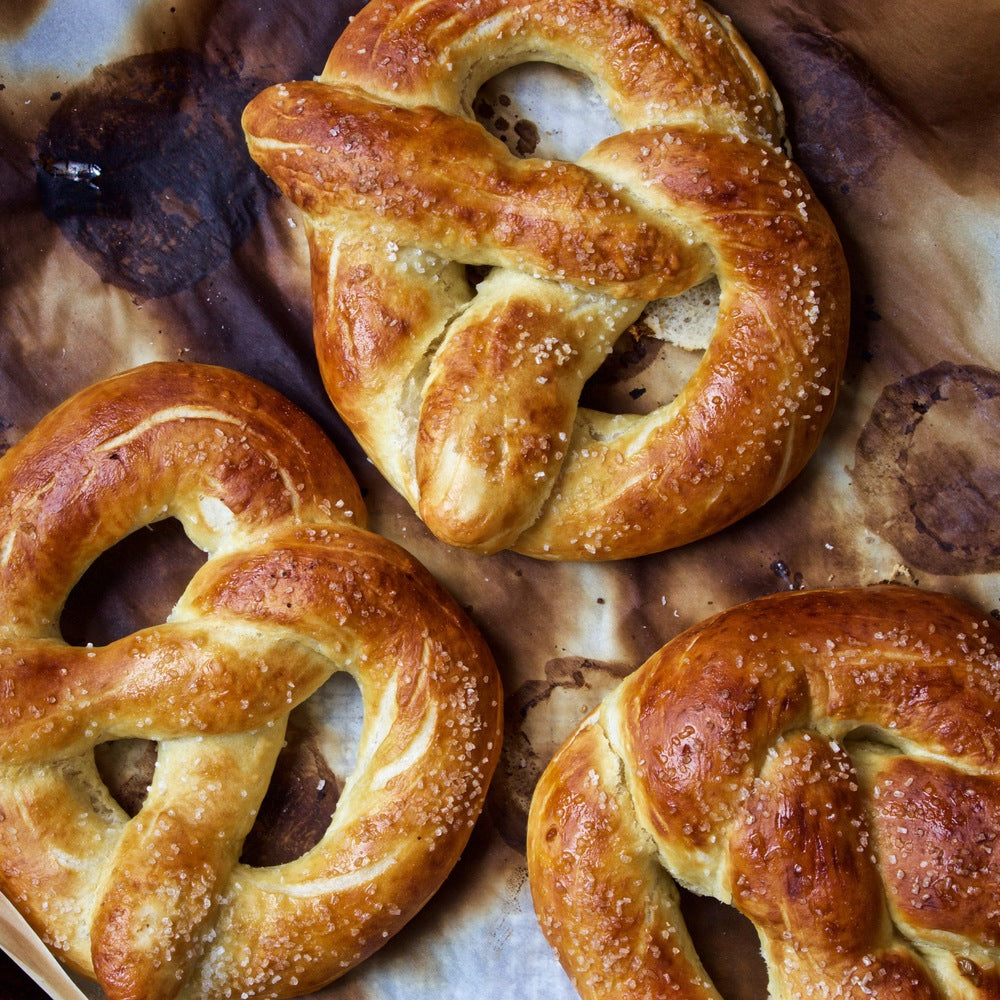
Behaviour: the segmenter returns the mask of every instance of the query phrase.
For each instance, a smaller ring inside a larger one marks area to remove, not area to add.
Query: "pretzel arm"
[[[624,1000],[665,1000],[679,996],[689,1000],[720,1000],[698,957],[681,917],[678,890],[659,860],[655,843],[642,827],[629,799],[621,772],[621,762],[609,744],[597,715],[585,721],[559,752],[536,786],[530,809],[528,854],[533,900],[543,934],[558,947],[559,959],[583,1000],[614,997]]]

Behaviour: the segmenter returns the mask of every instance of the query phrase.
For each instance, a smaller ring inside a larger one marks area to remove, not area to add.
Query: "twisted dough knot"
[[[434,892],[458,858],[480,809],[499,750],[501,697],[495,665],[481,638],[443,589],[399,547],[367,531],[360,493],[345,464],[318,427],[274,391],[231,371],[194,365],[152,364],[99,383],[52,412],[0,461],[0,490],[6,513],[0,548],[0,885],[68,965],[99,980],[110,998],[297,996],[312,991],[361,961],[403,925]],[[253,868],[237,861],[281,749],[288,714],[337,670],[351,673],[359,685],[365,713],[357,761],[323,839],[298,859],[272,868]],[[57,632],[62,603],[91,561],[125,535],[171,515],[208,554],[167,621],[97,648],[70,647]],[[126,736],[159,741],[155,774],[142,808],[129,820],[97,775],[94,746]]]
[[[533,897],[541,926],[585,998],[719,998],[689,941],[673,881],[735,905],[757,925],[774,998],[821,997],[963,1000],[1000,997],[1000,627],[954,598],[893,587],[784,594],[739,606],[683,633],[628,678],[560,749],[537,785],[529,820],[528,859]]]
[[[800,472],[830,418],[845,353],[848,324],[848,278],[839,240],[801,172],[780,152],[781,109],[764,73],[727,21],[693,0],[477,0],[469,3],[373,1],[348,25],[317,80],[273,86],[252,100],[242,119],[251,155],[303,212],[310,245],[315,333],[320,368],[330,397],[373,461],[439,538],[485,552],[509,548],[543,559],[612,559],[659,551],[715,532],[760,506]],[[677,294],[715,274],[722,288],[718,324],[700,367],[676,399],[645,416],[603,413],[578,405],[583,386],[649,301]],[[588,75],[623,128],[574,163],[518,159],[475,121],[470,103],[485,80],[526,59],[554,62]],[[473,292],[464,265],[493,268]]]

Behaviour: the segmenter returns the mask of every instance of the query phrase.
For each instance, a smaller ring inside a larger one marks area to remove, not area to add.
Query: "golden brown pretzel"
[[[774,1000],[802,997],[962,1000],[1000,997],[1000,625],[952,597],[895,587],[785,593],[738,606],[686,631],[649,659],[592,714],[554,757],[536,788],[529,819],[528,858],[533,897],[541,925],[582,997],[624,1000],[719,998],[690,943],[673,881],[736,906],[758,927]]]
[[[252,100],[242,119],[251,154],[304,214],[311,250],[315,336],[321,372],[332,400],[377,466],[440,539],[486,552],[508,547],[544,559],[612,559],[662,550],[712,533],[757,508],[787,484],[811,455],[830,417],[844,359],[849,318],[847,272],[837,235],[800,171],[780,152],[781,108],[763,71],[729,24],[699,2],[622,0],[481,0],[477,3],[373,1],[345,29],[317,80],[276,85]],[[601,413],[578,405],[583,385],[649,301],[677,294],[715,273],[722,288],[719,323],[700,367],[677,399],[645,417]],[[623,128],[575,163],[517,159],[475,121],[470,105],[482,83],[508,66],[531,59],[558,63],[589,76]],[[492,267],[473,293],[463,265]]]
[[[5,513],[0,556],[0,885],[68,966],[99,980],[110,998],[290,997],[308,993],[345,972],[378,948],[425,903],[457,861],[480,809],[499,752],[501,695],[496,667],[482,639],[445,591],[400,547],[367,531],[360,493],[345,464],[318,427],[275,391],[225,368],[152,363],[87,388],[52,413],[0,460],[0,495]],[[336,670],[356,677],[365,711],[357,762],[322,840],[296,860],[257,869],[239,861],[241,846],[268,786],[289,713]],[[94,649],[68,646],[59,633],[60,609],[91,560],[136,528],[172,515],[208,554],[167,621]],[[94,745],[125,736],[158,740],[156,771],[141,810],[131,820],[112,798],[95,769]]]

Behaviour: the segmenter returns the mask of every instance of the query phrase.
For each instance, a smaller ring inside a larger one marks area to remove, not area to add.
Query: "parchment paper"
[[[788,490],[756,515],[713,538],[667,554],[599,566],[541,564],[509,553],[487,558],[456,552],[435,541],[359,452],[322,392],[312,348],[306,247],[295,213],[251,165],[238,127],[245,100],[269,82],[313,76],[357,3],[332,0],[17,0],[0,8],[0,444],[6,449],[55,404],[97,378],[148,360],[180,358],[229,365],[272,384],[304,408],[332,435],[364,487],[374,528],[409,548],[456,593],[488,637],[504,675],[508,722],[503,762],[466,855],[440,894],[406,930],[360,969],[318,995],[332,1000],[575,997],[533,920],[523,858],[524,820],[533,782],[558,743],[617,680],[686,626],[739,601],[786,588],[899,582],[958,593],[996,615],[1000,602],[1000,29],[997,3],[896,0],[719,0],[770,72],[785,102],[792,148],[840,229],[851,264],[854,302],[851,351],[837,414],[817,456]],[[164,617],[201,556],[170,525],[145,532],[104,557],[73,596],[63,627],[70,641],[101,641]],[[767,991],[752,929],[723,905],[685,900],[691,926],[710,971],[727,1000],[760,1000]],[[652,340],[602,373],[604,392],[626,398],[631,386],[656,391],[664,347]],[[311,753],[307,740],[290,763],[286,805],[313,770],[348,766]],[[521,133],[576,142],[574,94],[566,90],[564,112]],[[0,998],[37,996],[11,963],[0,961]],[[343,715],[350,744],[351,692],[337,689],[324,702]]]

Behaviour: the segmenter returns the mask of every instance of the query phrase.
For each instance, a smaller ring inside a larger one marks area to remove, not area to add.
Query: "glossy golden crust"
[[[557,753],[537,785],[529,820],[528,859],[533,898],[542,928],[583,998],[714,998],[670,891],[672,881],[736,906],[757,926],[775,1000],[809,996],[983,1000],[1000,996],[1000,869],[996,851],[1000,827],[1000,627],[955,598],[898,587],[784,593],[736,607],[684,632],[628,677]]]
[[[371,954],[415,914],[454,866],[480,811],[499,752],[501,697],[496,667],[481,637],[446,592],[403,549],[365,530],[365,508],[349,470],[319,428],[275,392],[232,371],[195,365],[154,363],[87,388],[50,415],[0,461],[0,490],[8,515],[0,545],[0,686],[0,885],[68,965],[99,980],[110,998],[298,997],[337,977]],[[336,671],[348,671],[358,682],[365,711],[357,762],[322,840],[293,861],[262,869],[238,861],[282,746],[288,714]],[[209,553],[166,622],[94,649],[68,646],[57,631],[62,603],[90,562],[127,533],[169,515],[179,519],[192,539]],[[141,808],[131,820],[113,800],[95,768],[94,746],[124,736],[158,741],[156,771]]]
[[[507,548],[546,559],[617,559],[675,547],[718,530],[765,503],[803,468],[830,418],[844,361],[849,320],[849,282],[839,239],[803,175],[780,151],[782,111],[766,76],[728,23],[697,2],[545,0],[407,3],[373,0],[338,39],[320,78],[270,87],[251,102],[242,119],[251,154],[304,214],[310,239],[316,346],[326,390],[372,460],[441,539],[484,552]],[[678,399],[641,419],[581,409],[580,390],[647,302],[683,291],[712,275],[718,277],[723,297],[715,336],[695,376]],[[575,163],[517,159],[475,121],[469,107],[479,86],[508,66],[537,58],[586,72],[623,128]],[[469,264],[493,269],[473,291],[463,269]]]

